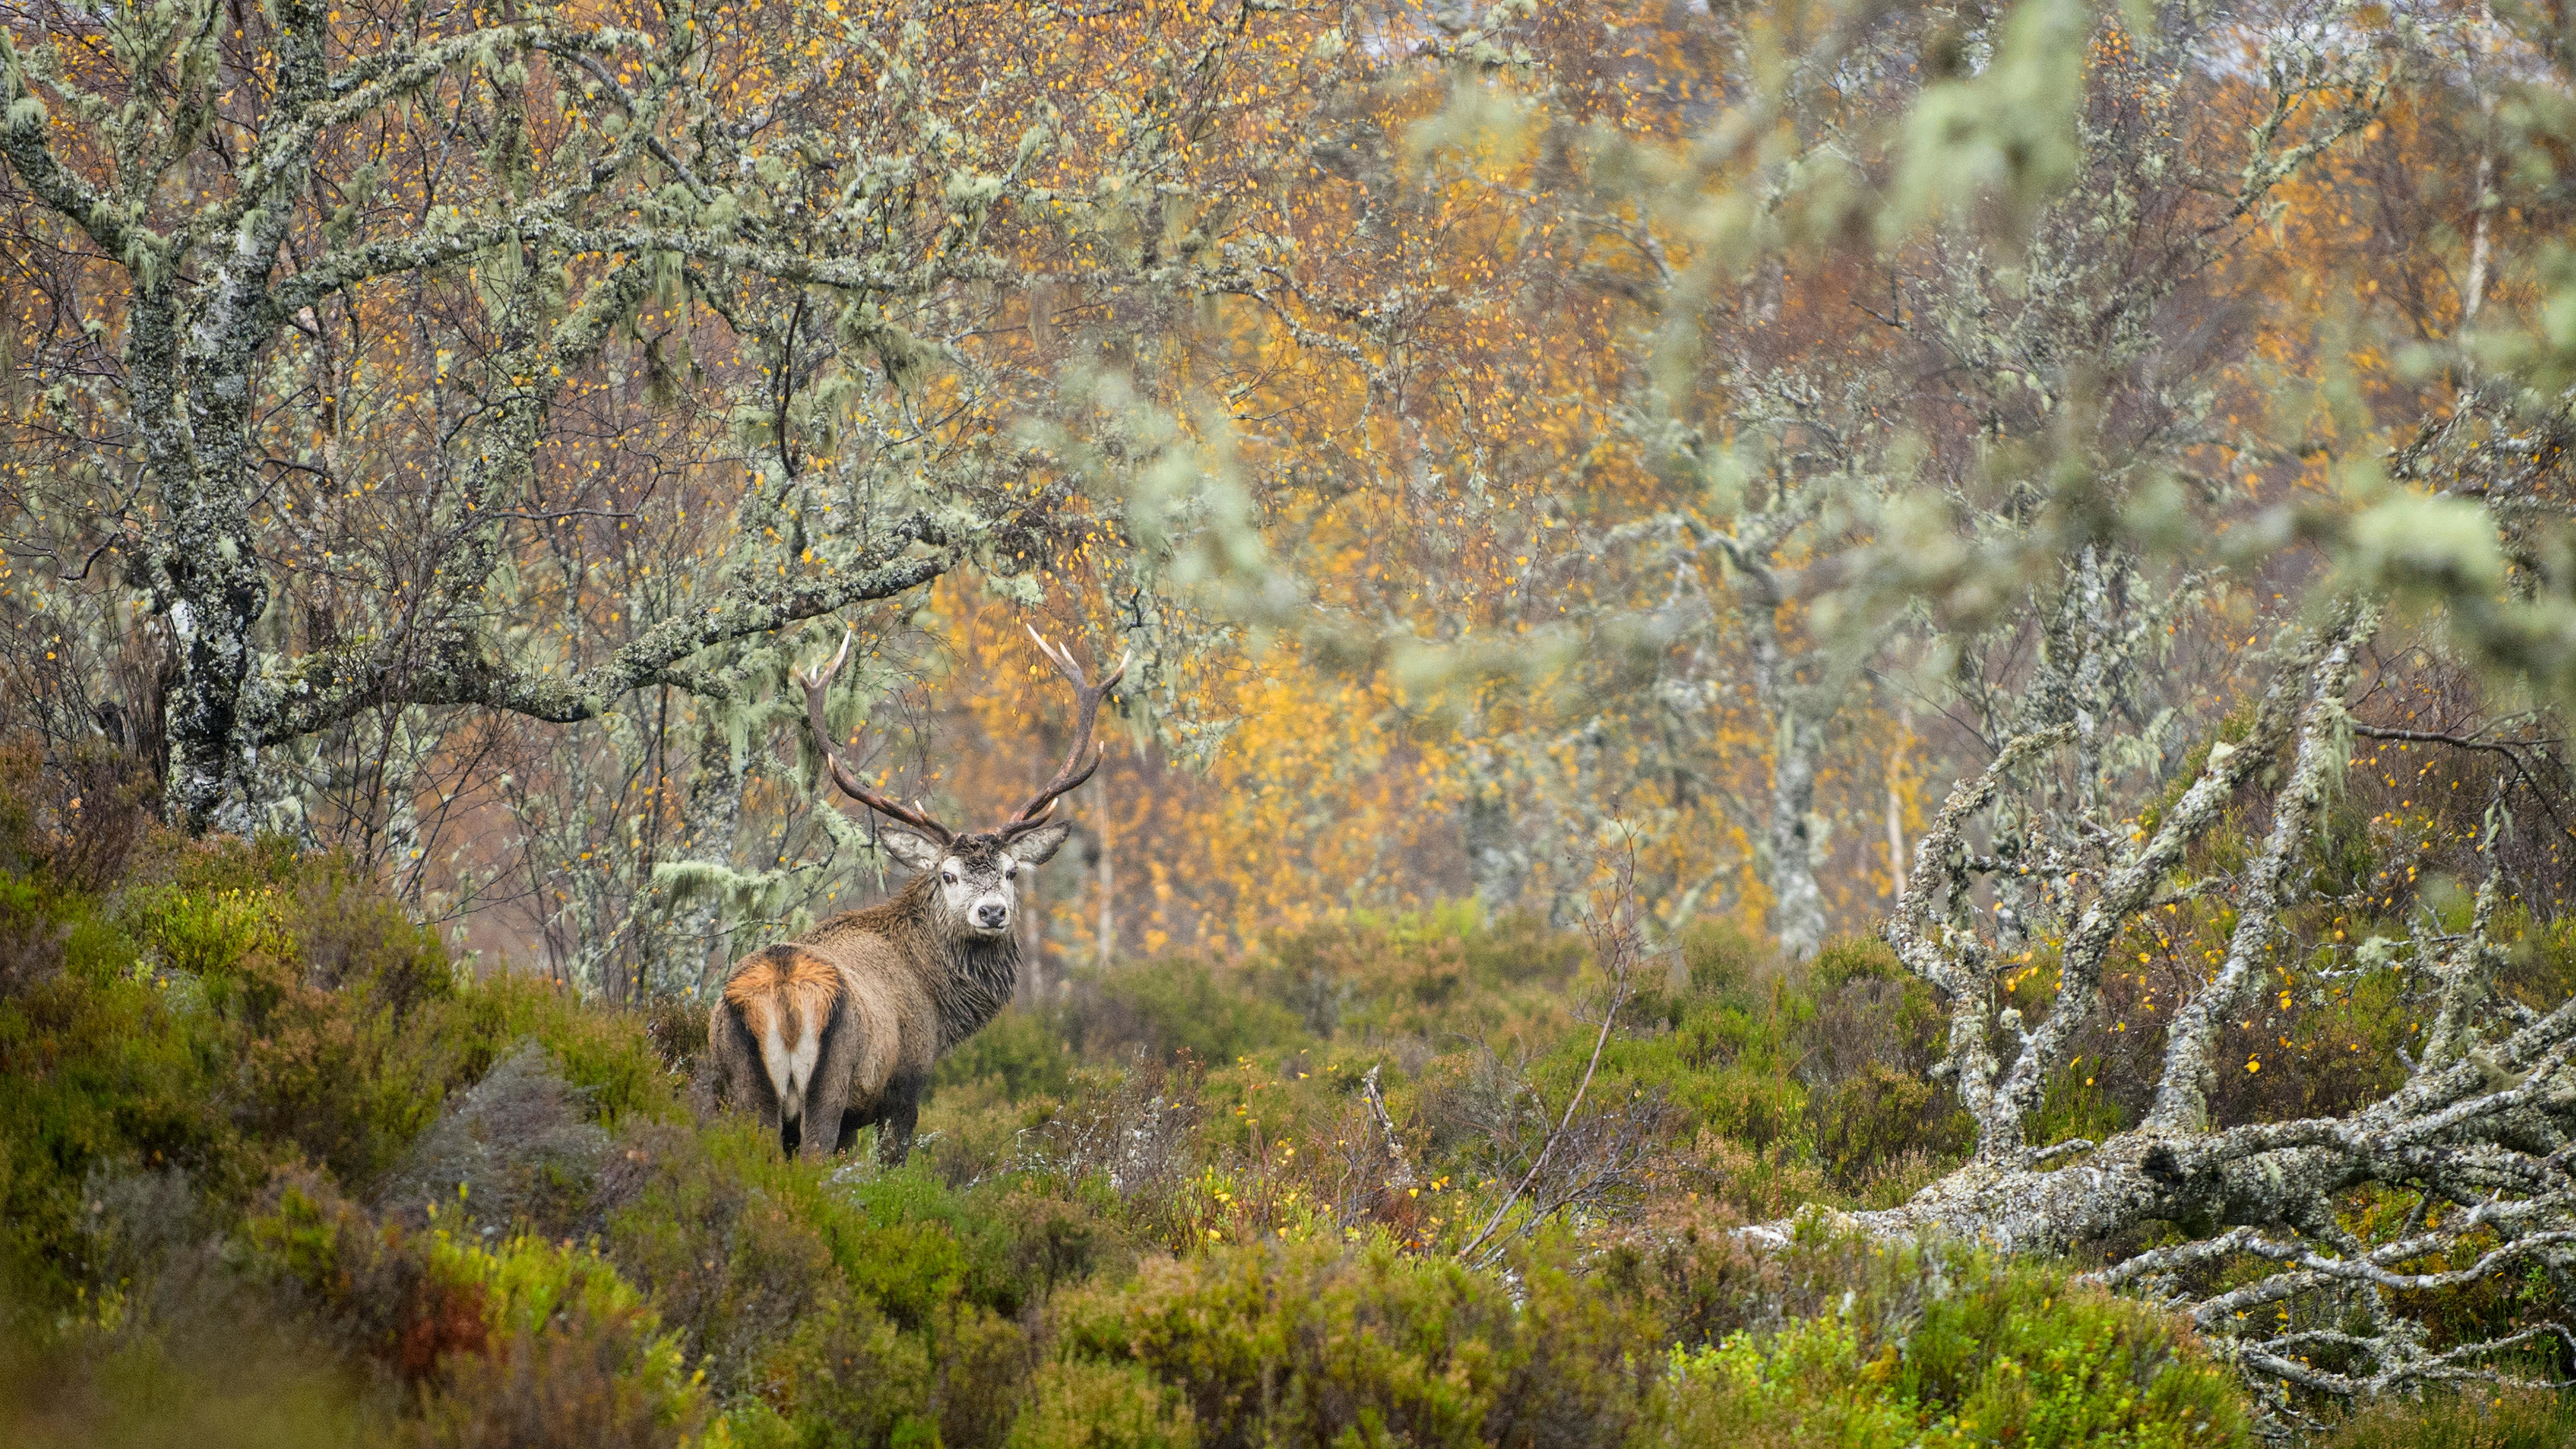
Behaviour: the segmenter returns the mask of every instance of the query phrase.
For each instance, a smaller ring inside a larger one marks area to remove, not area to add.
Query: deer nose
[[[997,903],[980,905],[976,913],[979,924],[988,929],[999,929],[1007,923],[1008,915],[1008,907]]]

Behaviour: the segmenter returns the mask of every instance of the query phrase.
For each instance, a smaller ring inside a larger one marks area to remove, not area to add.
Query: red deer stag
[[[1093,685],[1070,655],[1030,633],[1078,693],[1073,746],[1052,781],[991,832],[960,833],[859,783],[834,748],[825,715],[826,686],[848,655],[848,637],[830,664],[810,678],[801,675],[811,729],[839,790],[892,822],[879,835],[887,851],[918,873],[887,901],[826,919],[798,939],[753,953],[736,966],[710,1016],[710,1051],[720,1098],[755,1111],[789,1155],[847,1151],[862,1126],[880,1125],[880,1158],[899,1165],[909,1153],[919,1102],[937,1058],[985,1026],[1014,993],[1020,959],[1015,923],[1017,874],[1048,860],[1066,840],[1071,825],[1047,821],[1057,799],[1087,781],[1100,761],[1091,741],[1101,700],[1123,675],[1126,659]]]

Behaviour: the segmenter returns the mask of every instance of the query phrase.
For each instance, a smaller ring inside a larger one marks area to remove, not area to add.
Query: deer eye
[[[942,876],[943,882],[950,885],[955,885],[958,881],[958,875],[953,871],[943,871]]]

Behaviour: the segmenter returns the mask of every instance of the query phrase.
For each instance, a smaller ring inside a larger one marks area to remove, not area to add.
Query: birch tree
[[[1588,240],[1591,271],[1636,301],[1629,441],[1662,486],[1642,512],[1608,503],[1557,546],[1615,570],[1625,586],[1597,591],[1570,624],[1587,636],[1595,735],[1731,817],[1749,823],[1773,935],[1791,955],[1812,954],[1832,926],[1820,880],[1834,827],[1819,786],[1862,705],[1962,704],[1987,740],[2074,722],[2086,789],[2099,797],[2106,771],[2169,767],[2175,719],[2151,656],[2210,575],[2151,562],[2102,524],[2127,512],[2189,514],[2225,480],[2205,476],[2212,454],[2244,442],[2216,412],[2220,376],[2243,361],[2244,339],[2211,321],[2232,306],[2223,265],[2270,213],[2274,193],[2377,114],[2388,72],[2380,58],[2322,45],[2319,20],[2291,16],[2247,85],[2208,74],[2242,33],[2217,9],[2175,6],[2146,34],[2083,6],[2027,5],[2003,14],[1816,10],[1812,47],[1768,53],[1765,23],[1745,17],[1736,31],[1741,102],[1681,147],[1600,131],[1562,144],[1585,157],[1590,186],[1559,205]],[[1754,790],[1730,778],[1729,704],[1749,706],[1768,778]],[[2152,761],[2100,758],[2111,715],[2163,721]],[[1963,529],[1922,548],[1933,513]]]
[[[186,3],[23,9],[0,40],[0,145],[12,183],[17,262],[45,309],[18,374],[32,420],[14,479],[15,605],[28,616],[123,618],[135,599],[171,660],[164,717],[169,815],[192,830],[291,827],[302,803],[288,781],[306,742],[387,711],[461,711],[561,724],[602,719],[645,690],[721,704],[779,668],[758,646],[801,622],[911,594],[957,567],[1022,579],[1100,521],[1007,425],[1046,400],[1049,374],[987,342],[1036,280],[1073,308],[1114,291],[1184,296],[1222,288],[1202,244],[1165,252],[1159,219],[1188,185],[1179,160],[1251,16],[1230,14],[1120,47],[1122,85],[1069,113],[1038,66],[1052,50],[997,11],[669,5],[619,12],[255,9]],[[1055,42],[1074,58],[1101,41],[1069,16]]]
[[[2497,790],[2457,900],[2430,891],[2364,939],[2340,938],[2331,862],[2350,834],[2334,817],[2355,735],[2410,738],[2363,702],[2365,659],[2384,635],[2475,669],[2505,714],[2564,707],[2576,690],[2567,263],[2537,223],[2518,256],[2504,223],[2557,215],[2558,160],[2570,136],[2565,27],[2545,14],[2335,5],[2099,7],[2035,0],[2000,12],[1808,7],[1747,20],[1725,101],[1679,145],[1594,133],[1581,203],[1563,202],[1597,282],[1640,302],[1633,433],[1666,492],[1580,499],[1567,555],[1615,558],[1622,572],[1576,623],[1602,708],[1588,738],[1625,728],[1646,774],[1682,757],[1661,726],[1732,681],[1769,716],[1771,790],[1728,802],[1759,820],[1780,942],[1801,951],[1821,935],[1801,832],[1815,761],[1893,639],[1926,666],[1902,679],[1962,724],[1964,767],[1910,861],[1887,939],[1949,1013],[1942,1077],[1977,1125],[1970,1160],[1900,1207],[1850,1216],[1865,1233],[1958,1233],[2012,1251],[2077,1252],[2188,1313],[2288,1416],[2335,1397],[2517,1370],[2518,1355],[2576,1350],[2576,1326],[2550,1319],[2445,1343],[2413,1316],[2413,1294],[2576,1267],[2576,1003],[2510,970],[2538,917],[2503,864],[2565,792],[2562,774]],[[2405,335],[2319,327],[2309,356],[2258,353],[2233,331],[2254,296],[2240,267],[2298,189],[2390,115],[2392,99],[2478,116],[2457,220],[2458,307]],[[2421,1017],[2389,1085],[2327,1112],[2229,1112],[2301,1010],[2382,991]],[[2136,1113],[2090,1139],[2049,1129],[2051,1096],[2090,1087],[2105,1034],[2137,1043]],[[2136,956],[2192,921],[2208,954],[2136,1012]],[[2186,674],[2175,652],[2205,642],[2228,656],[2232,677]]]
[[[2231,439],[2213,431],[2164,467],[2124,477],[2113,456],[2060,432],[2029,456],[2060,472],[1989,475],[2005,500],[2030,478],[2027,507],[1923,510],[1856,557],[1857,592],[1920,601],[1972,662],[2013,614],[1998,578],[2047,578],[2014,628],[2039,641],[2038,663],[1970,702],[1998,734],[1994,756],[1959,780],[1918,846],[1886,938],[1948,1005],[1948,1053],[1939,1070],[1978,1127],[1971,1160],[1902,1206],[1853,1218],[1870,1233],[1955,1232],[2011,1250],[2102,1254],[2104,1282],[2144,1287],[2190,1315],[2286,1417],[2328,1398],[2396,1391],[2443,1379],[2517,1374],[2524,1355],[2576,1348],[2576,1330],[2555,1318],[2446,1343],[2409,1315],[2408,1295],[2568,1267],[2576,1227],[2564,1148],[2576,1126],[2576,1004],[2509,983],[2515,936],[2539,928],[2502,864],[2516,833],[2533,828],[2500,785],[2479,832],[2477,875],[2455,905],[2419,899],[2401,932],[2345,941],[2329,860],[2354,734],[2407,738],[2361,708],[2355,682],[2373,638],[2397,626],[2477,667],[2501,700],[2566,701],[2570,524],[2557,445],[2570,411],[2561,351],[2537,331],[2564,285],[2539,272],[2517,324],[2494,326],[2495,238],[2481,226],[2475,244],[2484,336],[2460,330],[2425,347],[2422,417],[2375,421],[2358,393],[2328,391],[2338,445],[2255,430],[2232,438],[2240,458],[2323,457],[2317,496],[2224,519],[2195,511],[2190,462]],[[2340,1113],[2229,1119],[2222,1089],[2260,1073],[2296,1011],[2383,987],[2421,1016],[2392,1088]],[[2141,686],[2193,591],[2221,572],[2268,579],[2285,603],[2267,615],[2252,700],[2173,770],[2174,735]],[[2144,1034],[2143,1111],[2101,1139],[2035,1134],[2048,1100],[2110,1032]],[[2265,51],[2273,82],[2343,68],[2366,48],[2360,34],[2293,16]],[[2138,997],[2127,955],[2198,919],[2214,944],[2167,1001]],[[2445,54],[2398,24],[2344,92],[2354,116],[2422,54]],[[2510,108],[2535,146],[2564,122],[2544,55],[2565,53],[2537,34],[2514,44],[2528,82],[2553,91]],[[2280,164],[2258,148],[2235,198]],[[2561,786],[2531,784],[2545,812]],[[2194,409],[2167,409],[2188,432]]]

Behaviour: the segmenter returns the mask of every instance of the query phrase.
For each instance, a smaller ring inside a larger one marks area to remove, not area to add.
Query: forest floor
[[[2089,1260],[2001,1261],[1966,1243],[1875,1244],[1838,1233],[1830,1209],[1895,1204],[1961,1159],[1967,1122],[1929,1076],[1943,1023],[1876,942],[1846,939],[1800,965],[1714,927],[1606,973],[1585,937],[1466,911],[1338,924],[1224,963],[1181,957],[1076,972],[1000,1019],[944,1062],[909,1163],[786,1161],[748,1120],[712,1109],[700,1079],[702,1007],[606,1008],[525,976],[472,977],[371,885],[280,845],[149,843],[119,861],[64,853],[0,810],[0,1437],[13,1444],[946,1445],[2252,1444],[2267,1427],[2231,1367],[2155,1306],[2085,1284]],[[2576,1414],[2550,1393],[2471,1390],[2357,1412],[2317,1404],[2313,1444],[2535,1446],[2576,1442]],[[2487,1288],[2413,1306],[2437,1337],[2555,1308],[2529,1291]],[[2108,1057],[2051,1097],[2060,1136],[2098,1129],[2130,1112]],[[1803,1212],[1793,1242],[1757,1250],[1732,1228]],[[2363,1005],[2350,1032],[2396,1031]]]

